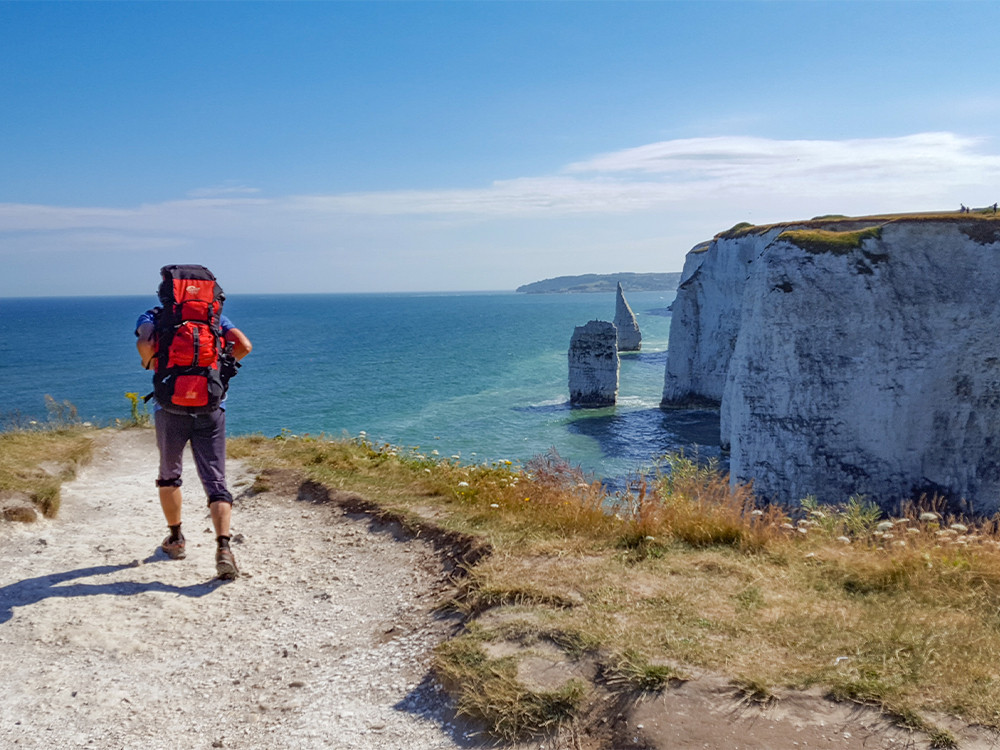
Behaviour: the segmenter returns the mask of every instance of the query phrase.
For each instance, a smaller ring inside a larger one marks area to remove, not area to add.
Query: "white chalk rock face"
[[[639,326],[635,316],[625,297],[620,281],[617,285],[616,304],[616,311],[614,319],[614,324],[617,330],[618,351],[640,351],[642,338]]]
[[[672,327],[701,324],[713,338],[709,347],[702,329],[681,331],[697,344],[681,350],[688,358],[681,367],[668,361],[667,383],[674,372],[673,393],[717,394],[719,371],[725,371],[720,413],[723,441],[731,447],[730,470],[734,481],[752,481],[759,497],[791,503],[811,494],[826,502],[842,502],[859,493],[889,508],[900,501],[936,494],[976,512],[993,513],[1000,503],[1000,223],[981,218],[930,219],[900,219],[880,225],[873,222],[823,226],[836,234],[817,232],[815,226],[799,231],[769,229],[758,237],[755,254],[748,252],[754,240],[714,242],[684,291],[689,314],[682,325],[675,311]],[[734,293],[740,301],[739,313],[732,314]],[[668,359],[674,359],[674,330]],[[708,376],[693,370],[707,364]]]
[[[676,298],[673,304],[664,387],[661,405],[666,408],[718,407],[722,399],[729,362],[739,330],[744,289],[750,264],[782,230],[774,229],[761,234],[748,234],[730,238],[721,235],[709,243],[702,243],[694,247],[687,256]]]
[[[616,404],[618,390],[620,361],[617,344],[617,331],[614,323],[594,320],[575,328],[568,353],[570,402],[575,407],[602,407]]]

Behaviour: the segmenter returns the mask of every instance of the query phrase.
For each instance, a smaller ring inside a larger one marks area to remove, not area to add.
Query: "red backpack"
[[[168,265],[161,269],[162,281],[157,292],[162,306],[156,314],[155,339],[157,347],[156,364],[153,380],[155,398],[161,407],[169,411],[188,413],[207,413],[217,409],[225,393],[228,379],[223,377],[222,370],[228,353],[224,344],[220,321],[225,294],[210,270],[200,265]]]

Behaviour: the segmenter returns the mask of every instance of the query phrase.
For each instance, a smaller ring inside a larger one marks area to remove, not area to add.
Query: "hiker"
[[[159,456],[158,488],[160,504],[170,532],[160,547],[172,560],[186,557],[185,538],[181,530],[182,494],[181,490],[182,452],[189,440],[199,477],[206,494],[217,541],[216,568],[220,579],[233,579],[239,574],[230,546],[230,522],[233,499],[227,488],[225,472],[226,439],[225,430],[225,393],[229,381],[253,346],[246,336],[220,311],[225,297],[213,274],[201,265],[163,266],[158,294],[161,305],[141,314],[136,324],[137,347],[144,369],[153,370],[154,392],[146,399],[155,396],[154,419]]]

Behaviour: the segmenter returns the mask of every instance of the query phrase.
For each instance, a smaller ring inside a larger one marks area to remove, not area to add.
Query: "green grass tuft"
[[[777,239],[787,241],[812,254],[830,253],[840,255],[846,254],[861,247],[864,241],[870,239],[878,239],[881,235],[882,226],[875,226],[853,231],[845,231],[839,232],[820,229],[808,229],[786,230],[779,235]]]

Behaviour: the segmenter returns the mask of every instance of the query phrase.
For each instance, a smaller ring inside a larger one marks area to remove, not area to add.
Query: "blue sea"
[[[234,295],[225,302],[225,312],[255,345],[230,387],[227,414],[229,434],[367,435],[369,439],[473,463],[506,459],[522,463],[551,449],[598,478],[624,477],[647,467],[661,454],[681,448],[707,456],[718,455],[718,417],[712,413],[659,410],[671,317],[666,310],[675,295],[670,291],[627,294],[643,334],[643,352],[622,355],[618,406],[589,411],[568,408],[567,351],[574,327],[595,319],[612,320],[615,312],[615,294],[531,295],[508,293],[306,295]],[[129,416],[128,392],[149,393],[151,375],[141,369],[132,336],[137,315],[157,302],[151,297],[0,299],[0,423],[8,425],[47,420],[45,395],[74,404],[82,420],[104,425]]]

